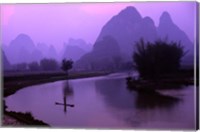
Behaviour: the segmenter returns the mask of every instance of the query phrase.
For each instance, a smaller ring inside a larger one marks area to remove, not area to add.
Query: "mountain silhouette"
[[[113,37],[109,36],[105,36],[102,40],[99,41],[94,44],[93,49],[92,51],[82,56],[75,64],[75,68],[81,70],[79,69],[88,70],[105,70],[109,69],[112,70],[115,66],[115,61],[114,61],[116,57],[120,56],[120,48],[117,42]]]
[[[65,49],[65,51],[63,55],[63,58],[70,59],[74,60],[72,61],[78,61],[76,60],[80,59],[80,57],[86,53],[86,51],[79,47],[75,45],[67,45]]]
[[[33,41],[28,35],[24,34],[20,34],[13,40],[12,40],[7,50],[8,54],[7,52],[8,60],[11,61],[9,62],[13,64],[25,62],[29,62],[31,57],[31,53],[35,48],[34,42]]]
[[[68,43],[64,43],[64,48],[63,48],[64,50],[60,53],[62,54],[62,58],[71,59],[74,61],[77,61],[82,56],[88,52],[91,51],[91,44],[87,44],[83,39],[76,39],[70,38],[68,41]]]
[[[117,15],[112,17],[103,27],[96,41],[97,42],[103,39],[103,37],[107,36],[108,35],[114,38],[118,43],[120,47],[122,54],[125,54],[123,59],[128,59],[130,60],[132,55],[133,47],[134,42],[138,40],[141,36],[140,31],[141,33],[139,26],[140,27],[142,19],[142,18],[138,11],[133,7],[131,7],[129,6],[123,10],[118,14]]]
[[[194,45],[190,40],[184,31],[183,31],[175,24],[174,23],[171,18],[170,14],[167,12],[163,12],[160,18],[159,27],[158,25],[157,31],[160,39],[165,39],[165,37],[168,41],[181,42],[181,43],[184,47],[184,50],[187,52],[184,58],[183,59],[183,63],[192,64],[193,64],[194,60],[193,61],[194,55]]]
[[[116,40],[121,52],[119,55],[124,61],[128,61],[132,62],[132,56],[135,49],[133,48],[135,48],[134,44],[142,38],[145,40],[143,41],[148,41],[153,42],[158,39],[162,39],[162,40],[167,38],[168,41],[172,41],[179,42],[184,46],[184,50],[189,52],[185,55],[183,59],[183,63],[187,63],[193,64],[193,56],[192,56],[194,51],[193,47],[193,43],[189,40],[188,36],[175,24],[171,18],[170,14],[167,12],[163,12],[160,18],[159,26],[157,28],[154,23],[154,22],[150,17],[146,17],[142,18],[140,14],[136,9],[135,7],[129,6],[128,6],[116,15],[114,16],[105,24],[100,32],[99,36],[97,38],[92,50],[93,54],[88,54],[84,56],[79,60],[79,62],[87,56],[87,58],[91,58],[90,55],[93,55],[96,51],[100,51],[97,49],[105,45],[105,50],[108,45],[103,44],[98,42],[103,40],[105,36],[109,36]],[[102,56],[103,56],[106,51],[102,51]],[[101,56],[97,56],[98,58]],[[91,59],[87,60],[88,61]]]
[[[8,59],[11,64],[29,63],[37,61],[38,63],[41,59],[45,58],[58,59],[58,54],[54,46],[53,45],[47,46],[47,45],[43,43],[38,43],[36,46],[30,36],[26,34],[19,34],[16,38],[12,40],[8,46],[4,45],[3,48],[4,49]]]
[[[2,58],[3,66],[3,70],[7,70],[11,69],[11,66],[6,56],[4,51],[2,49]]]

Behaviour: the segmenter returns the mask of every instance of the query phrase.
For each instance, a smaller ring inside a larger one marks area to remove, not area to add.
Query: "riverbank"
[[[70,73],[68,77],[67,78],[66,74],[63,72],[54,73],[34,73],[33,74],[29,73],[23,74],[25,73],[11,74],[4,76],[3,81],[3,96],[6,97],[13,94],[19,90],[24,88],[28,86],[45,83],[57,81],[62,80],[71,79],[75,79],[92,77],[101,76],[109,74],[109,72],[88,72],[74,73]],[[34,119],[30,113],[25,113],[11,112],[5,111],[3,117],[3,125],[6,126],[34,126],[32,125],[39,126],[47,126],[49,125],[45,123],[36,119]]]
[[[12,126],[18,127],[27,126],[25,127],[30,126],[35,126],[39,127],[40,126],[48,127],[50,126],[42,121],[36,119],[30,114],[32,113],[28,113],[14,112],[13,111],[7,112],[9,111],[4,111],[3,120],[3,126],[9,126],[7,127]]]
[[[57,81],[62,80],[71,79],[75,79],[84,78],[100,76],[109,74],[109,72],[91,72],[73,73],[69,74],[68,78],[64,72],[60,72],[58,73],[46,73],[28,74],[22,74],[14,75],[4,76],[3,81],[3,88],[4,88],[3,92],[3,96],[6,97],[13,94],[19,90],[28,86],[45,83]]]
[[[13,126],[11,127],[15,126],[16,127],[25,125],[25,124],[8,115],[4,114],[3,116],[3,120],[2,125],[6,127],[6,126],[10,127],[8,126]]]
[[[178,89],[182,88],[183,85],[187,86],[190,85],[195,85],[194,78],[194,71],[192,70],[182,70],[178,72],[173,74],[167,74],[163,75],[158,78],[154,79],[136,79],[131,77],[127,77],[127,85],[130,90],[134,90],[140,92],[140,93],[156,91],[156,90],[169,89]]]

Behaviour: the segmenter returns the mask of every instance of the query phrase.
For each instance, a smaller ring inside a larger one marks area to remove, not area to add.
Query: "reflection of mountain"
[[[172,107],[180,101],[180,99],[174,97],[168,96],[163,95],[158,93],[159,94],[150,95],[147,93],[139,93],[137,96],[136,100],[135,101],[136,107],[139,109],[151,109],[160,108],[164,108],[168,107],[168,108]]]
[[[135,92],[129,92],[126,87],[125,80],[119,79],[113,79],[111,80],[99,80],[95,82],[96,90],[102,97],[105,104],[108,109],[108,110],[114,117],[124,121],[131,125],[133,127],[140,127],[140,125],[150,122],[149,123],[156,121],[167,122],[175,118],[170,116],[177,113],[174,110],[175,107],[179,101],[179,100],[168,96],[164,96],[160,95],[153,97],[155,96],[147,95],[140,95]]]

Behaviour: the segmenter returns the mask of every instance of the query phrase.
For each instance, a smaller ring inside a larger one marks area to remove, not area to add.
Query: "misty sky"
[[[62,47],[64,42],[67,42],[69,38],[80,38],[84,39],[88,43],[93,44],[98,36],[104,24],[123,9],[127,6],[134,6],[141,13],[142,17],[149,16],[154,20],[156,26],[158,26],[159,18],[163,11],[167,11],[171,14],[172,20],[185,32],[193,43],[194,37],[196,11],[195,13],[196,6],[196,2],[133,2],[131,3],[98,3],[66,4],[19,4],[1,5],[1,24],[2,40],[3,44],[9,44],[11,40],[15,38],[18,34],[23,33],[28,34],[32,38],[35,43],[41,42],[54,45],[59,51]]]

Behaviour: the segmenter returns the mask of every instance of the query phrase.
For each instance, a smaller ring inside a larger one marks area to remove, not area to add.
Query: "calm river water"
[[[128,91],[125,78],[127,74],[118,73],[105,76],[81,79],[77,79],[66,81],[60,81],[38,85],[31,86],[20,90],[16,93],[6,98],[6,105],[8,106],[8,110],[19,112],[30,112],[35,118],[43,121],[49,124],[53,127],[78,128],[102,128],[125,129],[191,129],[195,129],[195,123],[194,86],[189,86],[180,90],[169,90],[161,91],[162,94],[169,95],[179,99],[175,101],[162,101],[162,99],[153,100],[142,96],[133,91]],[[64,104],[70,104],[67,106]],[[74,107],[69,106],[74,105]]]

